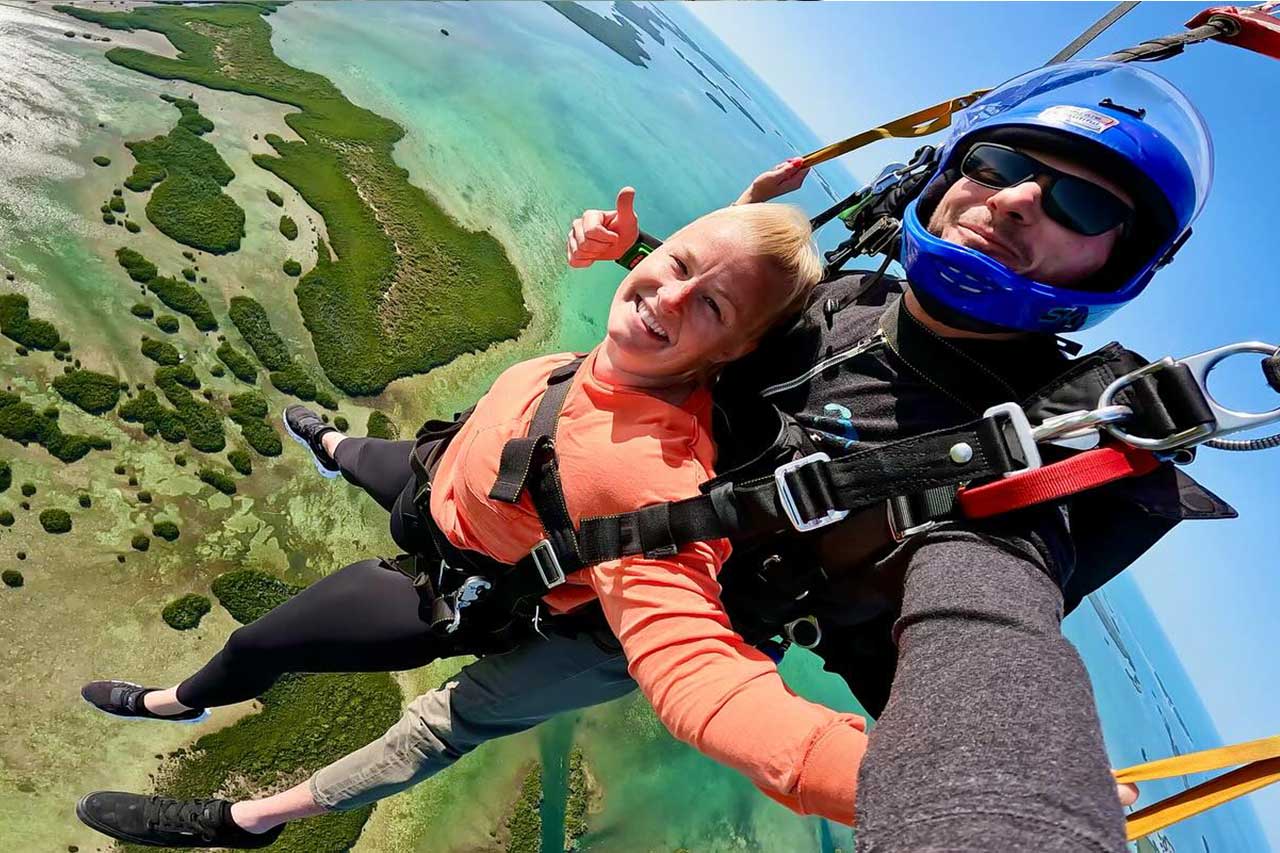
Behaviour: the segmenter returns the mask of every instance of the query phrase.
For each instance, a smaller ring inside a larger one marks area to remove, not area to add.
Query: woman
[[[766,793],[797,811],[853,822],[854,772],[865,746],[864,720],[812,704],[789,693],[771,661],[735,634],[719,602],[716,575],[730,548],[724,540],[694,543],[666,557],[629,557],[588,567],[546,592],[514,649],[483,657],[440,688],[417,698],[386,736],[319,771],[308,782],[256,802],[182,801],[109,792],[90,793],[76,808],[86,824],[123,841],[178,847],[261,847],[273,841],[288,820],[366,805],[433,775],[488,739],[524,730],[560,712],[606,701],[640,687],[672,734],[747,775]],[[614,294],[605,337],[574,373],[556,425],[555,449],[567,512],[574,521],[692,496],[714,473],[709,384],[721,366],[747,353],[773,323],[798,309],[822,270],[803,213],[780,205],[748,204],[715,211],[683,228],[631,271]],[[204,668],[172,689],[154,690],[116,681],[90,683],[82,693],[96,708],[120,716],[189,721],[207,708],[251,699],[285,672],[398,670],[417,667],[461,649],[442,641],[409,576],[367,559],[324,578],[261,619],[240,629]],[[513,564],[547,535],[526,495],[513,503],[491,497],[507,440],[524,436],[549,383],[576,357],[565,353],[519,363],[502,374],[448,445],[433,476],[429,507],[433,525],[451,546]],[[408,464],[410,443],[345,437],[300,406],[285,413],[288,430],[312,450],[322,473],[347,477],[390,510],[416,490]],[[608,630],[563,623],[597,603]],[[393,529],[403,548],[407,532]]]

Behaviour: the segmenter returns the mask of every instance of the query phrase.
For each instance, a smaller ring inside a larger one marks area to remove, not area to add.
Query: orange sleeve
[[[620,640],[629,663],[629,671],[669,732],[708,756],[743,773],[766,794],[800,814],[816,814],[848,825],[853,823],[855,785],[859,765],[866,748],[865,720],[857,715],[842,714],[794,695],[784,684],[772,660],[745,642],[732,628],[719,599],[719,586],[714,578],[722,551],[709,543],[695,543],[669,559],[630,558],[594,566],[589,572],[609,625]]]

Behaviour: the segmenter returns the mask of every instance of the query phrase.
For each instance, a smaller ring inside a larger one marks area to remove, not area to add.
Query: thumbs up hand
[[[635,190],[631,187],[624,187],[618,193],[614,210],[605,211],[591,209],[586,211],[572,223],[567,242],[567,259],[570,267],[583,268],[598,260],[616,260],[624,255],[638,239],[639,233],[638,222],[634,209]]]

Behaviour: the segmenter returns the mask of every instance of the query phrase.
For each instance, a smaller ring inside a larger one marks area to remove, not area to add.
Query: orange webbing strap
[[[1128,839],[1132,841],[1158,830],[1280,780],[1280,735],[1247,742],[1154,761],[1119,770],[1114,773],[1117,782],[1134,783],[1220,769],[1227,766],[1244,765],[1234,770],[1132,813],[1127,818]]]
[[[928,135],[949,126],[953,112],[966,108],[991,89],[979,89],[967,95],[942,102],[816,150],[804,156],[803,167],[807,168],[840,156],[879,139],[894,137],[899,138],[912,138]]]

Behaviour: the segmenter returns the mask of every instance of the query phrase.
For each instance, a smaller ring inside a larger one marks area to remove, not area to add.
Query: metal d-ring
[[[1132,446],[1155,451],[1163,451],[1193,446],[1210,439],[1280,421],[1280,407],[1266,412],[1241,412],[1223,407],[1209,392],[1207,382],[1209,374],[1219,363],[1231,356],[1244,353],[1253,353],[1271,356],[1280,351],[1276,345],[1255,341],[1235,343],[1176,360],[1167,356],[1117,379],[1105,389],[1099,399],[1099,408],[1110,406],[1116,394],[1138,379],[1176,365],[1186,366],[1203,395],[1215,419],[1214,423],[1189,428],[1162,439],[1155,439],[1133,436],[1115,424],[1107,424],[1103,427],[1114,437]]]

